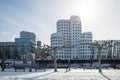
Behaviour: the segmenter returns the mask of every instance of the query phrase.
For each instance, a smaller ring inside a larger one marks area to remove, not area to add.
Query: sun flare
[[[88,1],[84,1],[82,4],[78,4],[78,2],[75,8],[77,10],[73,11],[78,15],[81,16],[82,19],[87,19],[88,20],[92,18],[93,16],[94,18],[95,8],[96,8],[95,5],[95,0],[86,0]]]

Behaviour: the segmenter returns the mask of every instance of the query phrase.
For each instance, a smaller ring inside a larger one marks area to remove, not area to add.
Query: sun
[[[74,8],[74,11],[76,15],[78,15],[83,19],[91,20],[94,16],[96,11],[96,3],[95,5],[96,0],[85,0],[85,1],[80,4],[79,5],[80,1]]]

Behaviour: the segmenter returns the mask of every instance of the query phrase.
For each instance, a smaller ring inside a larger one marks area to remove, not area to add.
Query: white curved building
[[[79,59],[84,60],[88,59],[88,60],[92,58],[93,56],[93,48],[89,45],[79,45],[78,48],[79,46],[78,56],[79,54]],[[84,32],[83,34],[82,32],[81,39],[79,41],[80,44],[85,43],[92,43],[92,38],[93,40],[92,33],[93,32]]]
[[[80,40],[81,40],[83,34],[82,35],[81,21],[79,16],[71,16],[70,19],[62,19],[58,20],[56,25],[57,27],[57,31],[58,32],[51,34],[51,46],[55,47],[68,46],[68,47],[79,44]],[[71,48],[66,48],[58,50],[57,51],[57,59],[79,59],[81,55],[78,54],[80,54],[79,49],[79,45],[78,46],[70,49]],[[83,33],[85,34],[87,34],[91,36],[84,39],[88,39],[88,41],[91,41],[92,39],[91,35],[92,36],[91,32],[90,34],[88,34],[89,32],[87,33]],[[89,39],[90,37],[90,40]]]

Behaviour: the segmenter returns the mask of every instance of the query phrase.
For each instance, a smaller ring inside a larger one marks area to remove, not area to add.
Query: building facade
[[[23,32],[20,32],[20,38],[15,38],[15,43],[17,47],[18,52],[21,52],[19,53],[23,59],[24,58],[26,57],[28,60],[28,58],[31,53],[35,53],[36,43],[36,35],[34,33],[25,31],[21,31]]]
[[[101,51],[101,59],[120,59],[120,40],[94,40],[93,42],[92,32],[82,32],[81,21],[79,16],[71,16],[70,19],[62,19],[58,20],[56,25],[57,29],[57,32],[52,34],[51,35],[51,46],[54,47],[59,47],[66,46],[70,47],[71,46],[75,46],[72,48],[62,48],[57,50],[57,56],[56,54],[57,59],[73,59],[86,60],[90,60],[92,59],[97,60],[98,58],[98,48],[96,46],[85,44],[88,43],[95,44],[96,42],[101,45],[102,45],[106,44]]]
[[[0,42],[0,57],[1,59],[2,55],[5,55],[6,60],[7,59],[14,58],[15,54],[15,45],[17,45],[13,42]]]
[[[36,42],[36,35],[32,32],[25,31],[21,31],[20,34],[20,38],[28,38],[32,40],[34,42]]]
[[[88,60],[92,58],[93,56],[93,47],[90,45],[84,44],[87,43],[92,43],[92,38],[93,40],[92,33],[93,32],[86,32],[82,33],[81,37],[78,43],[81,44],[77,46],[78,48],[78,55],[80,60]]]
[[[39,41],[37,42],[37,46],[36,45],[36,35],[34,33],[25,31],[21,31],[20,34],[20,38],[15,38],[15,42],[0,42],[0,56],[4,53],[6,56],[6,60],[7,58],[16,59],[26,59],[24,58],[29,59],[30,56],[33,52],[35,55],[36,50],[36,47],[38,46],[41,47],[41,41]]]
[[[106,42],[108,46],[105,45],[101,51],[101,59],[120,59],[120,40],[95,40],[93,43],[99,42],[97,43],[102,44],[106,44]],[[96,48],[94,48],[94,58],[92,59],[98,59],[98,49]]]
[[[79,51],[81,51],[80,47],[82,46],[79,45],[81,40],[83,41],[83,38],[87,40],[84,40],[88,42],[90,41],[91,43],[92,39],[92,33],[90,32],[82,33],[81,21],[79,16],[71,16],[70,19],[62,19],[58,20],[56,25],[57,27],[57,32],[52,34],[51,35],[51,46],[53,47],[57,47],[68,46],[68,47],[76,45],[76,47],[70,48],[63,48],[59,50],[57,50],[57,59],[79,59],[81,55],[80,56],[81,52]]]

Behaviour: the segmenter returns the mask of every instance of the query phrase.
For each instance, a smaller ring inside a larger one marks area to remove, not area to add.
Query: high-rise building
[[[36,48],[35,50],[36,46],[36,35],[34,33],[25,31],[21,31],[23,32],[20,32],[20,38],[15,38],[15,42],[0,42],[0,57],[2,52],[7,56],[9,56],[6,58],[12,58],[12,59],[14,58],[19,59],[17,58],[21,59],[20,58],[22,59],[26,57],[26,59],[29,59],[31,53],[35,53]],[[40,46],[41,45],[39,40],[38,45]]]
[[[35,43],[36,41],[36,35],[32,32],[25,31],[21,31],[20,34],[20,38],[28,38],[34,41]]]
[[[57,27],[57,32],[52,34],[51,35],[51,46],[56,47],[66,46],[70,47],[71,46],[78,45],[78,46],[71,48],[63,48],[59,50],[57,50],[57,59],[79,59],[80,57],[81,56],[79,50],[80,52],[80,45],[79,45],[81,40],[84,39],[86,40],[84,41],[90,42],[88,41],[92,42],[92,33],[90,32],[82,33],[81,22],[80,17],[78,16],[71,16],[70,19],[62,19],[58,20],[56,25]]]
[[[28,55],[29,57],[30,54],[35,52],[36,44],[36,35],[34,33],[25,31],[21,31],[23,32],[20,32],[20,38],[15,38],[15,43],[17,46],[18,53],[19,52],[21,53],[19,53],[22,57],[24,55]]]

